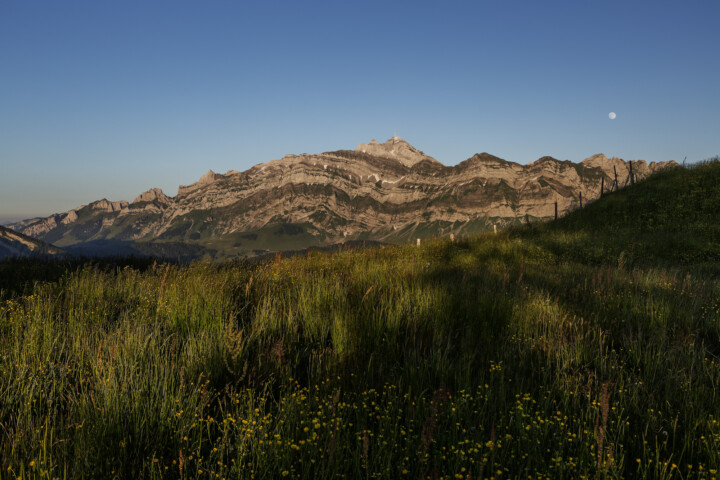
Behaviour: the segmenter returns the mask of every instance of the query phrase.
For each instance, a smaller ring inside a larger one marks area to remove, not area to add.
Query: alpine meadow
[[[720,183],[720,162],[717,158],[692,166],[667,168],[625,188],[609,193],[557,220],[512,226],[497,231],[405,244],[318,250],[251,261],[173,263],[144,258],[76,260],[69,258],[13,258],[0,261],[0,479],[135,478],[151,479],[396,478],[422,479],[545,478],[712,479],[720,477]]]

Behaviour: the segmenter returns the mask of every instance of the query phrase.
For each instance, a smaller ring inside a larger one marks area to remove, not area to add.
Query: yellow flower
[[[281,471],[283,472],[281,473],[283,477],[284,477],[290,474],[289,473],[287,470],[283,470],[285,471]]]

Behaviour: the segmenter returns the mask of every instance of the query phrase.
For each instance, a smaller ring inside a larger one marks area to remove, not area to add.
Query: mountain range
[[[180,187],[173,198],[155,187],[141,194],[131,202],[102,199],[50,217],[28,219],[9,225],[12,230],[61,247],[71,253],[87,255],[154,255],[181,259],[204,258],[218,259],[362,241],[397,242],[451,234],[460,235],[525,221],[532,222],[554,218],[556,206],[560,216],[605,193],[644,178],[660,169],[678,165],[673,161],[663,162],[627,161],[597,153],[579,163],[544,157],[526,165],[510,162],[486,153],[477,154],[454,166],[446,166],[396,136],[381,144],[375,140],[351,150],[286,156],[242,171],[231,171],[221,174],[209,171],[193,184]]]

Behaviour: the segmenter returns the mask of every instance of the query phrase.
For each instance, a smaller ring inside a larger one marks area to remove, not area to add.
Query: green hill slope
[[[592,263],[617,262],[622,265],[703,266],[715,271],[720,263],[720,162],[716,159],[690,168],[676,168],[658,172],[646,180],[611,194],[559,220],[523,233],[522,236],[548,247],[557,254],[571,255],[577,260]]]

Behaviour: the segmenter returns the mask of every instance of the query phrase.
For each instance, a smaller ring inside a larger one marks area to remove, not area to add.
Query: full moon
[[[616,118],[616,113],[614,112],[610,112],[609,115],[608,115],[611,120]]]

